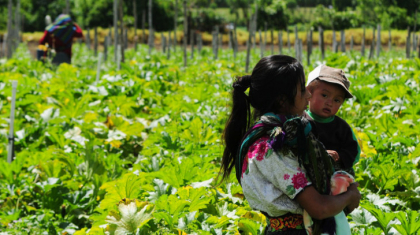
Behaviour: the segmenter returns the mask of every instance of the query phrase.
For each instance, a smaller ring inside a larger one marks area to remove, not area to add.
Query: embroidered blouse
[[[244,160],[242,167],[241,183],[244,194],[250,205],[253,209],[262,211],[273,217],[281,216],[289,212],[296,214],[303,214],[303,208],[297,202],[293,200],[305,187],[311,185],[310,179],[306,176],[306,172],[304,168],[299,167],[298,159],[290,149],[286,148],[276,151],[270,148],[269,139],[268,135],[260,138],[251,145]]]

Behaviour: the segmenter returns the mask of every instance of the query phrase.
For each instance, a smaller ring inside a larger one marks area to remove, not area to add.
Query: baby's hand
[[[334,161],[338,161],[339,159],[339,155],[336,151],[332,150],[327,150],[327,153],[331,156]]]

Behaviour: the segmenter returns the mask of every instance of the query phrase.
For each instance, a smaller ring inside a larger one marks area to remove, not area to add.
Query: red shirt
[[[43,37],[40,39],[39,44],[45,45],[47,43],[51,46],[52,44],[54,49],[58,52],[62,52],[66,53],[69,57],[71,60],[73,38],[76,38],[83,37],[82,29],[76,24],[73,25],[76,27],[76,31],[73,34],[71,39],[66,43],[62,42],[59,38],[54,38],[52,34],[45,30],[44,33]]]

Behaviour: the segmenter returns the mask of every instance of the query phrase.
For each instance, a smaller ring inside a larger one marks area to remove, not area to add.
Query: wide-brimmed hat
[[[345,98],[353,98],[353,95],[349,92],[350,82],[346,77],[343,70],[334,68],[325,65],[321,65],[317,67],[314,70],[309,73],[308,78],[307,85],[308,85],[314,80],[317,78],[320,80],[325,82],[337,84],[344,88],[345,92]]]

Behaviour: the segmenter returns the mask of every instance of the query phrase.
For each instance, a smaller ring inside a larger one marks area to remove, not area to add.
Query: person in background
[[[72,20],[68,14],[62,14],[57,17],[53,23],[47,26],[42,37],[39,42],[40,45],[48,44],[50,48],[55,49],[55,55],[52,60],[52,64],[71,63],[73,38],[78,38],[83,37],[82,29],[75,23]]]
[[[334,68],[324,65],[320,65],[311,72],[308,77],[307,88],[312,95],[309,101],[309,108],[304,115],[309,121],[312,127],[312,131],[319,141],[323,143],[327,151],[334,161],[335,170],[343,170],[355,177],[353,166],[359,161],[361,149],[351,128],[346,121],[335,115],[345,100],[354,96],[349,92],[350,83],[341,69]]]
[[[350,234],[349,224],[342,210],[347,207],[350,212],[359,206],[361,196],[356,183],[351,184],[344,193],[334,196],[330,194],[330,179],[334,172],[332,160],[323,146],[311,132],[311,124],[302,116],[307,107],[311,94],[306,90],[304,70],[302,66],[295,58],[284,55],[272,55],[261,59],[254,68],[251,75],[246,75],[239,78],[233,84],[233,105],[223,135],[225,146],[219,175],[223,176],[223,180],[228,178],[234,167],[237,179],[241,186],[245,197],[252,209],[261,211],[266,217],[268,223],[264,233],[269,235],[280,234],[297,234],[306,235],[303,219],[303,211],[306,210],[313,220],[312,232],[316,235],[323,233],[334,234]],[[251,119],[251,107],[255,113]],[[251,126],[253,120],[257,121]],[[249,94],[244,93],[249,89]]]

